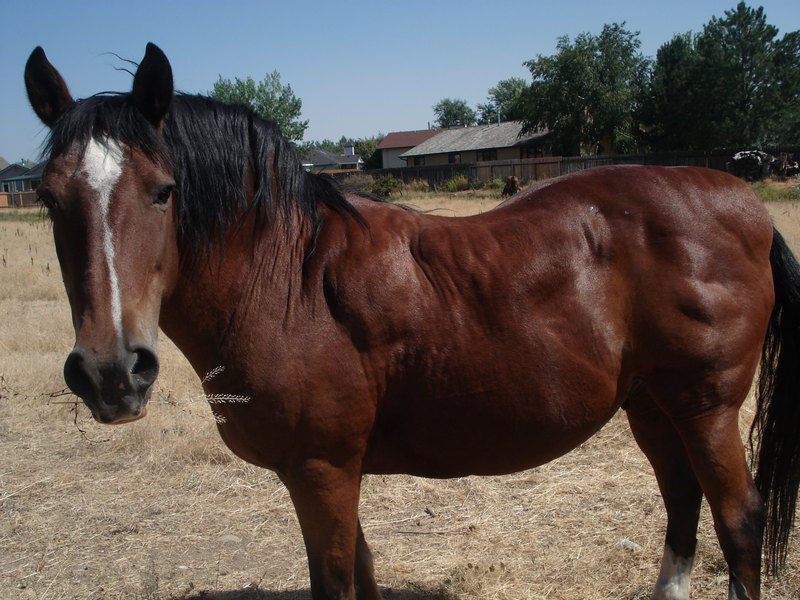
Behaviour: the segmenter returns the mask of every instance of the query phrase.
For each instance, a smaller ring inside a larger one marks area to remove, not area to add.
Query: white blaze
[[[108,269],[111,301],[111,314],[117,336],[121,339],[122,335],[122,324],[121,301],[118,279],[115,263],[115,255],[113,239],[113,232],[110,220],[110,205],[112,196],[122,172],[122,165],[124,157],[122,149],[116,141],[107,139],[99,141],[92,138],[87,146],[83,159],[82,170],[87,178],[87,182],[97,194],[101,215],[103,239],[103,249]]]
[[[690,600],[690,580],[694,557],[683,558],[676,555],[669,545],[665,545],[660,572],[653,595],[651,600]]]

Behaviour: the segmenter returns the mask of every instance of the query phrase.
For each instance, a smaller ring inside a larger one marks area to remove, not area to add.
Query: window
[[[520,147],[520,159],[532,158],[536,158],[543,157],[543,152],[541,147],[528,146],[526,147]]]
[[[477,156],[478,161],[497,161],[497,149],[491,149],[489,150],[484,150],[478,151]]]
[[[413,166],[424,166],[425,164],[425,157],[423,156],[414,156],[413,159]]]
[[[455,153],[450,153],[448,156],[448,163],[451,164],[460,164],[461,162],[461,153],[459,152],[453,152]]]

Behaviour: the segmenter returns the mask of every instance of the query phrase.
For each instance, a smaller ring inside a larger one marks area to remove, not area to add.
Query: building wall
[[[497,160],[514,160],[521,159],[520,148],[503,148],[498,150]]]
[[[409,150],[411,148],[388,148],[382,150],[382,162],[383,168],[401,168],[406,166],[406,161],[399,158],[399,155]]]
[[[450,153],[442,153],[440,154],[424,155],[424,166],[432,166],[445,165],[449,164]],[[495,160],[517,160],[521,158],[520,152],[520,148],[516,147],[510,148],[501,148],[497,149],[497,155]],[[478,151],[462,151],[460,163],[474,163],[479,161],[479,155]],[[398,166],[414,166],[414,157],[409,157],[406,162]],[[384,164],[384,168],[389,168]]]
[[[432,166],[445,165],[449,164],[449,153],[443,153],[439,154],[424,155],[424,166]],[[477,162],[477,153],[474,151],[465,151],[460,153],[461,157],[460,164]],[[408,166],[414,166],[414,157],[409,157],[407,161]]]
[[[2,192],[22,192],[34,190],[42,181],[38,179],[34,180],[28,179],[16,179],[9,181],[4,181],[2,184]]]

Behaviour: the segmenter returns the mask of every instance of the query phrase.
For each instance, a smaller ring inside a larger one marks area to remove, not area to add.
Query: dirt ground
[[[309,580],[300,532],[287,493],[273,474],[250,466],[232,456],[220,440],[197,379],[177,349],[161,337],[162,370],[147,419],[122,427],[103,427],[93,422],[87,410],[65,391],[61,370],[74,334],[47,223],[4,222],[0,222],[0,560],[0,599],[80,598],[297,600],[309,597]],[[647,599],[658,572],[666,523],[664,508],[649,466],[634,442],[621,413],[592,439],[568,455],[543,467],[509,476],[436,481],[402,476],[368,476],[363,484],[362,523],[375,554],[377,577],[387,600],[480,599]],[[694,600],[724,597],[728,575],[704,506],[693,585]],[[800,598],[800,542],[797,535],[783,579],[765,578],[764,597],[779,600]],[[468,196],[402,199],[423,209],[442,206],[442,214],[468,214],[489,209],[496,200]],[[800,201],[769,203],[774,220],[796,252],[800,253]]]

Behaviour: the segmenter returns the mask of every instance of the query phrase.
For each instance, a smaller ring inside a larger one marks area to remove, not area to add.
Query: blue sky
[[[531,79],[523,61],[554,53],[557,38],[565,34],[573,38],[581,32],[599,33],[604,24],[625,21],[629,30],[639,31],[643,54],[651,56],[676,33],[701,30],[705,23],[735,6],[736,0],[674,0],[670,2],[574,0],[560,2],[527,0],[431,0],[319,2],[315,0],[236,1],[96,0],[73,2],[42,0],[32,3],[3,1],[0,121],[0,155],[10,162],[37,157],[46,132],[30,110],[24,90],[23,67],[34,46],[42,45],[52,63],[62,72],[75,98],[103,91],[129,90],[131,77],[114,69],[121,64],[108,52],[139,61],[149,40],[161,46],[171,61],[177,90],[205,94],[220,75],[227,78],[253,76],[257,81],[275,69],[303,102],[303,118],[310,120],[305,140],[338,139],[343,135],[356,138],[402,130],[423,129],[434,120],[432,106],[444,97],[462,98],[474,107],[499,80],[514,76]],[[778,27],[781,34],[800,29],[800,3],[796,0],[763,0],[749,5],[764,6],[768,22]]]

